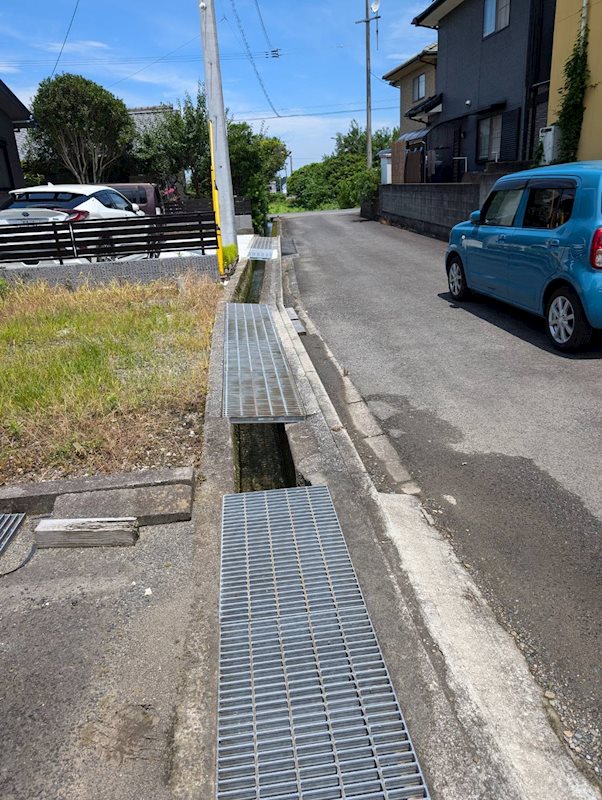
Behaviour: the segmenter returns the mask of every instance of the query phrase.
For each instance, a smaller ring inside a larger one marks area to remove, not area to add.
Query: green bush
[[[358,206],[364,201],[369,201],[374,197],[378,190],[380,179],[380,171],[376,168],[370,169],[364,168],[351,176],[341,181],[338,186],[337,193],[337,201],[340,208],[352,208]]]
[[[9,285],[6,279],[0,277],[0,299],[5,298],[8,293],[9,289]]]

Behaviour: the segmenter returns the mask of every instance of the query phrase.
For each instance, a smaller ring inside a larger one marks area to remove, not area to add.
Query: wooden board
[[[104,546],[130,546],[135,544],[138,538],[138,523],[135,517],[124,518],[42,519],[35,530],[35,542],[38,548],[63,547],[70,548]]]

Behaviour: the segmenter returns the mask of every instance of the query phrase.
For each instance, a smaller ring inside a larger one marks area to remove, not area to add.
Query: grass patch
[[[85,286],[74,291],[41,283],[17,285],[0,294],[0,483],[13,481],[198,462],[210,345],[216,305],[222,294],[221,286],[188,275],[177,284],[165,281],[148,284],[114,284],[98,287]]]
[[[289,204],[289,202],[280,198],[270,199],[268,214],[285,214],[289,213],[302,212],[310,210],[304,207],[293,204]],[[335,203],[326,203],[321,205],[318,209],[310,209],[313,210],[334,210],[340,207]]]

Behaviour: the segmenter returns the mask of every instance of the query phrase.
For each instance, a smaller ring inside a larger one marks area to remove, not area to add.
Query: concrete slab
[[[20,512],[32,514],[51,514],[56,498],[61,495],[110,489],[144,487],[179,484],[193,486],[195,478],[193,467],[181,467],[172,469],[149,470],[129,473],[119,473],[61,480],[46,481],[24,484],[13,484],[0,487],[0,513],[13,513]]]
[[[136,517],[140,526],[153,525],[190,520],[192,512],[192,487],[185,484],[178,485],[133,488],[129,489],[112,489],[101,491],[62,495],[58,497],[53,510],[53,518],[124,517]]]

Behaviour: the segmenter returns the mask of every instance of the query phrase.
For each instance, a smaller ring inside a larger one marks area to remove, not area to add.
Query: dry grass
[[[0,297],[0,483],[175,464],[190,464],[198,462],[210,345],[216,305],[222,294],[222,287],[188,275],[179,286],[167,281],[148,284],[116,284],[100,287],[85,286],[75,291],[40,284],[15,286]]]

